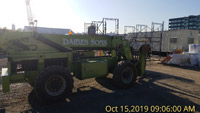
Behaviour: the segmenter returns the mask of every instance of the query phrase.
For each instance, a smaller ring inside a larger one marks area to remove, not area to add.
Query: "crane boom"
[[[31,10],[30,4],[30,0],[27,0],[25,1],[26,3],[27,14],[28,20],[28,25],[33,26],[34,25],[33,16]]]

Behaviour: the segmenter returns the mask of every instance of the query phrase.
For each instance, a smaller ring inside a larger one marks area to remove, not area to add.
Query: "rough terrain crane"
[[[72,92],[73,86],[73,79],[72,75],[82,80],[84,79],[96,77],[106,77],[109,73],[113,74],[113,82],[115,86],[122,88],[128,87],[132,86],[135,82],[137,77],[145,74],[145,60],[146,54],[149,50],[149,45],[144,45],[140,48],[140,52],[139,57],[135,56],[131,51],[130,47],[129,42],[120,36],[92,35],[63,35],[45,34],[41,34],[30,32],[21,32],[6,30],[0,30],[0,47],[3,52],[7,55],[8,63],[7,68],[2,68],[2,86],[3,92],[10,92],[10,84],[14,83],[27,82],[34,87],[36,94],[38,98],[49,102],[53,102],[65,99]],[[95,55],[95,51],[102,50],[106,53],[104,56]]]

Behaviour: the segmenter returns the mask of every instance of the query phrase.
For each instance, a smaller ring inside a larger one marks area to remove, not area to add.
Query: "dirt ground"
[[[106,112],[105,108],[107,105],[120,107],[121,106],[129,105],[129,107],[132,105],[136,106],[137,105],[142,106],[146,105],[148,106],[157,105],[161,106],[163,105],[167,106],[168,105],[172,106],[176,105],[187,106],[195,106],[196,113],[200,112],[200,69],[196,68],[197,67],[192,68],[182,67],[170,65],[166,65],[162,64],[158,61],[147,61],[147,75],[143,78],[139,78],[134,86],[128,89],[118,89],[113,86],[111,82],[112,74],[105,78],[96,78],[84,80],[79,80],[74,78],[74,85],[73,94],[63,102],[52,104],[44,104],[38,103],[36,98],[33,92],[33,88],[26,83],[19,83],[11,85],[11,92],[3,94],[2,92],[2,88],[0,88],[0,113],[5,111],[9,113],[13,112],[38,113],[36,112],[45,113],[49,112],[56,113],[97,113],[101,113]],[[5,60],[0,60],[1,63],[6,61]]]

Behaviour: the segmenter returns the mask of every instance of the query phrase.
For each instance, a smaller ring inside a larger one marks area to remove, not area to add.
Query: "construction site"
[[[83,33],[76,33],[72,29],[45,27],[40,27],[37,20],[33,18],[30,5],[30,0],[26,0],[28,23],[22,30],[15,30],[14,24],[11,29],[0,29],[0,113],[114,113],[141,113],[145,112],[162,113],[164,112],[173,113],[177,112],[182,113],[200,113],[200,16],[191,16],[180,18],[169,19],[169,28],[165,31],[165,22],[152,22],[150,26],[142,24],[128,25],[120,26],[120,19],[104,17],[102,19],[84,23]],[[179,23],[187,21],[188,23],[197,22],[196,27],[186,27]],[[110,20],[114,24],[111,33],[109,25]],[[120,27],[123,27],[123,33],[120,32]]]

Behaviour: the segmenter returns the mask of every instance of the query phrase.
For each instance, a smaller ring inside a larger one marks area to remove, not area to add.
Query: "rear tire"
[[[123,61],[122,63],[117,65],[114,69],[113,75],[113,79],[114,85],[120,88],[126,88],[131,86],[135,83],[137,76],[137,72],[136,68],[132,62],[128,61]]]
[[[69,73],[70,72],[63,67],[59,66],[50,66],[46,68],[45,68],[40,74],[37,78],[35,84],[35,91],[36,95],[39,99],[40,100],[47,102],[52,102],[61,101],[65,99],[67,97],[72,93],[73,86],[73,82],[72,75]]]

